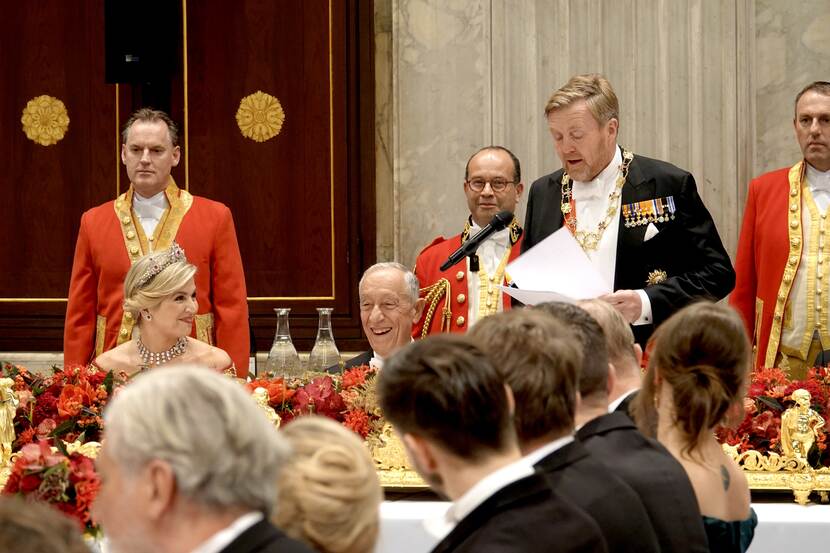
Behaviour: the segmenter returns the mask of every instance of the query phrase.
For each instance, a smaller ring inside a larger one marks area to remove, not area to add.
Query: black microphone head
[[[501,230],[507,227],[512,221],[514,217],[513,213],[507,210],[504,210],[497,213],[493,218],[490,223],[493,228],[497,230]]]

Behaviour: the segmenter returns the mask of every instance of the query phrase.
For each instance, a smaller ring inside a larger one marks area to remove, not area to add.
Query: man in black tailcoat
[[[583,357],[579,381],[581,400],[576,410],[577,438],[594,457],[625,482],[637,493],[645,507],[660,544],[660,550],[678,553],[707,553],[709,548],[694,490],[684,469],[660,443],[641,434],[627,413],[620,411],[609,412],[610,394],[623,394],[617,386],[617,366],[625,379],[629,369],[639,369],[633,361],[638,349],[629,326],[618,312],[602,300],[592,300],[578,305],[555,302],[537,306],[569,325],[582,349]]]
[[[562,168],[533,182],[529,193],[522,250],[526,251],[563,226],[568,227],[601,275],[615,292],[602,297],[614,306],[633,325],[637,342],[643,345],[656,327],[676,310],[697,299],[720,300],[734,288],[735,273],[710,215],[698,194],[693,176],[669,163],[644,157],[626,150],[617,144],[619,121],[618,101],[609,82],[602,75],[576,75],[553,94],[545,109],[546,118]]]
[[[513,392],[516,406],[513,420],[524,459],[545,476],[549,486],[571,504],[583,510],[598,523],[610,553],[640,553],[660,551],[658,542],[645,508],[635,491],[586,450],[573,436],[579,370],[583,357],[576,338],[567,326],[537,309],[520,309],[492,315],[478,322],[468,334],[484,351],[498,369],[505,383]]]
[[[428,525],[431,534],[440,541],[432,551],[436,553],[454,552],[496,553],[521,552],[604,552],[606,548],[598,527],[588,516],[551,490],[544,478],[522,459],[512,422],[513,399],[501,376],[484,354],[465,337],[456,335],[435,335],[406,346],[386,361],[377,383],[381,408],[398,433],[416,469],[435,491],[450,498],[453,502],[445,514]]]

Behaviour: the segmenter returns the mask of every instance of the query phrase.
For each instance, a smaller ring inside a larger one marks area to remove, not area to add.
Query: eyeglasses
[[[511,181],[501,178],[496,178],[488,180],[481,178],[475,178],[466,181],[469,187],[476,192],[480,192],[484,190],[485,186],[489,183],[491,188],[494,192],[503,192],[509,184],[515,184],[515,181]]]

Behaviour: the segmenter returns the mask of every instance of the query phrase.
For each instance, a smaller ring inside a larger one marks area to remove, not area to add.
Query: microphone
[[[445,263],[440,266],[440,270],[444,271],[457,263],[465,257],[475,254],[479,245],[491,235],[507,227],[512,221],[514,217],[514,213],[504,210],[497,213],[493,218],[490,223],[464,243],[453,253],[449,257]]]

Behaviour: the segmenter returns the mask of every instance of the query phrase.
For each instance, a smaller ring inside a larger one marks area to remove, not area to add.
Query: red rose
[[[76,417],[80,412],[83,407],[91,404],[95,394],[87,382],[78,385],[66,384],[61,391],[57,403],[58,414],[62,417],[69,418]]]

